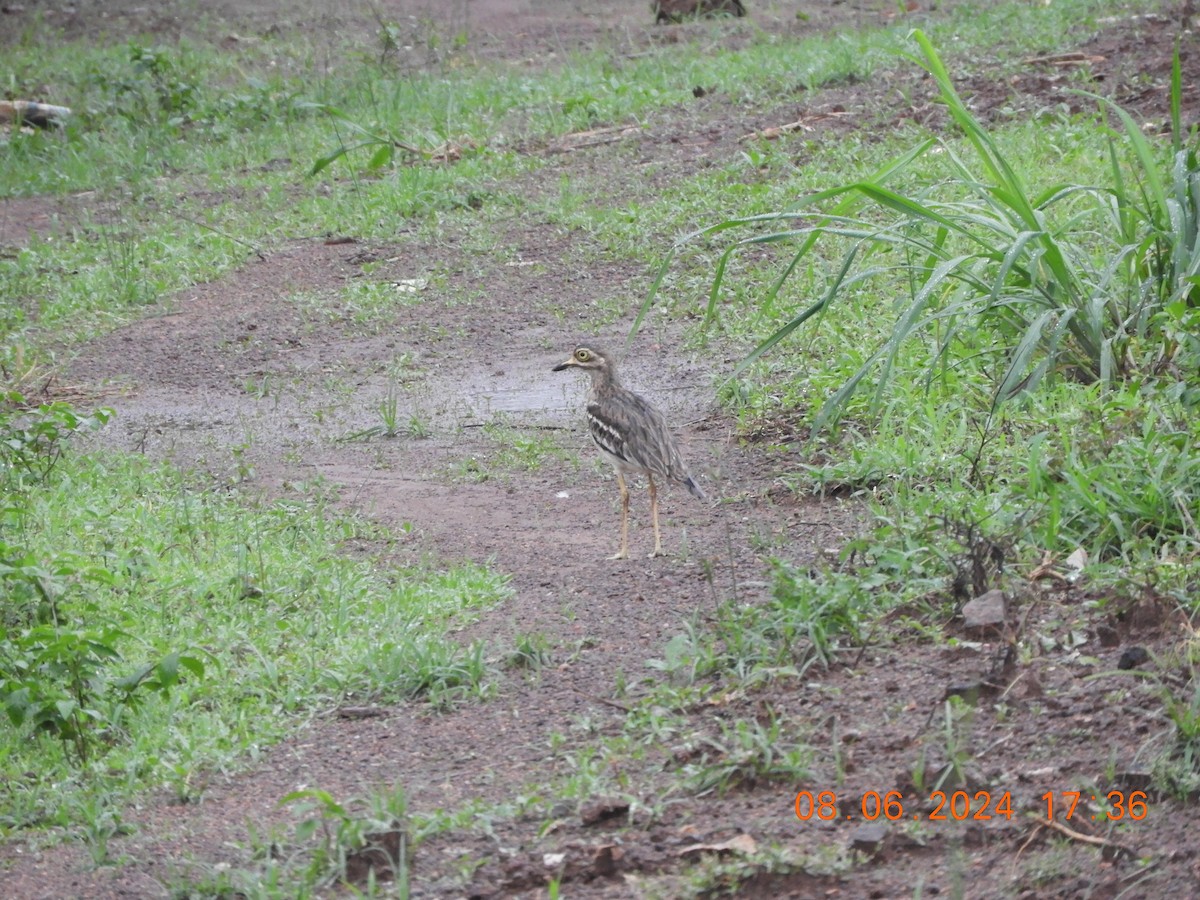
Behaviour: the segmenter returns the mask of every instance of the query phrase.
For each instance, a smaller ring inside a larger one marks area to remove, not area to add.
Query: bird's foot
[[[649,555],[648,553],[648,558],[664,557],[668,555],[661,546],[656,546],[654,550]]]
[[[627,548],[623,548],[611,556],[607,557],[608,560],[617,560],[624,559],[628,558],[628,552]]]

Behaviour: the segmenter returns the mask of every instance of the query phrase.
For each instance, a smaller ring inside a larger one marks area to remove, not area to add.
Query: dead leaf
[[[756,841],[749,834],[741,834],[723,842],[691,845],[676,852],[679,857],[686,857],[698,856],[707,853],[715,853],[719,854],[736,853],[747,855],[755,853],[757,849]]]
[[[1085,549],[1081,547],[1071,553],[1065,561],[1065,565],[1068,570],[1067,579],[1072,582],[1076,580],[1082,572],[1088,561],[1088,555]]]
[[[592,858],[592,869],[597,876],[604,877],[610,877],[616,874],[619,864],[624,855],[624,850],[618,846],[609,844],[597,848]]]

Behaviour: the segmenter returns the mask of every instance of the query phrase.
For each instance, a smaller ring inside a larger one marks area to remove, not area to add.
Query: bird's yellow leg
[[[666,555],[662,547],[658,517],[657,492],[653,477],[648,475],[650,502],[652,520],[655,538],[655,549],[650,555],[651,558]]]
[[[621,545],[619,551],[608,559],[614,560],[628,558],[628,520],[630,496],[623,474],[618,469],[617,479],[621,497],[622,508],[621,527]]]

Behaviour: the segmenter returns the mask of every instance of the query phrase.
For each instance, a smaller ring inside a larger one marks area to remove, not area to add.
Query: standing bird
[[[592,379],[587,405],[588,430],[603,457],[614,466],[622,501],[621,547],[611,559],[628,558],[628,535],[629,493],[624,477],[626,473],[644,473],[648,479],[655,548],[651,557],[664,555],[658,520],[656,475],[683,484],[694,497],[704,499],[704,493],[686,468],[664,416],[642,397],[624,388],[617,378],[614,359],[597,348],[581,345],[576,347],[568,359],[552,370],[556,372],[574,367],[588,371]]]

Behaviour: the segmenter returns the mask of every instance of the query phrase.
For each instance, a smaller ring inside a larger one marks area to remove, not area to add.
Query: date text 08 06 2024
[[[1011,793],[1007,791],[994,795],[989,791],[933,791],[925,798],[909,797],[918,810],[906,809],[904,793],[895,790],[884,792],[868,791],[849,799],[849,805],[839,803],[837,795],[834,791],[813,792],[805,790],[796,795],[794,806],[797,817],[800,821],[846,819],[895,821],[908,818],[935,821],[986,821],[996,818],[1013,819],[1014,811]],[[1051,821],[1057,814],[1066,820],[1087,815],[1093,820],[1144,820],[1148,814],[1148,798],[1146,792],[1113,790],[1100,795],[1074,791],[1046,792],[1040,799],[1044,805],[1035,811]],[[1089,801],[1080,806],[1080,801],[1085,798]]]

